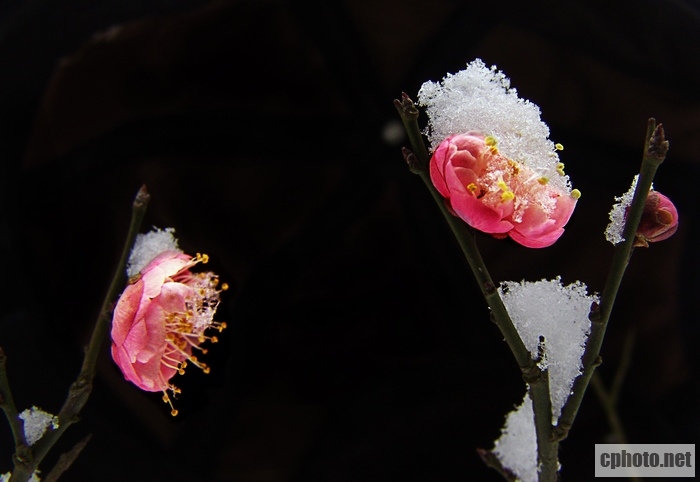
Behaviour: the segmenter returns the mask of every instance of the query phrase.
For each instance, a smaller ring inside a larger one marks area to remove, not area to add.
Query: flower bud
[[[651,190],[648,194],[633,245],[637,247],[648,247],[648,242],[655,242],[665,240],[674,234],[678,227],[678,214],[674,205],[668,197],[656,191]]]

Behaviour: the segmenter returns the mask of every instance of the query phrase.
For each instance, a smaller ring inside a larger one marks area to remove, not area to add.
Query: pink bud
[[[674,205],[668,197],[656,191],[650,191],[647,197],[642,215],[633,245],[639,247],[648,247],[648,242],[655,242],[665,240],[675,233],[678,227],[678,214]]]
[[[174,394],[180,392],[169,380],[177,373],[182,373],[189,362],[209,373],[209,368],[192,354],[194,350],[206,352],[200,345],[206,341],[217,342],[216,336],[205,336],[205,330],[212,328],[221,331],[226,327],[225,323],[212,321],[218,305],[220,291],[228,288],[226,284],[217,290],[218,278],[213,272],[193,273],[188,269],[201,262],[205,264],[208,259],[206,255],[198,255],[194,258],[178,251],[164,251],[150,262],[128,285],[115,306],[112,325],[112,357],[126,378],[140,388],[147,391],[163,391],[163,400],[171,405],[173,415],[177,414],[167,394],[168,389]]]
[[[451,135],[440,143],[430,161],[430,176],[435,187],[447,200],[449,206],[454,213],[472,227],[500,238],[509,236],[518,243],[527,247],[538,248],[550,246],[563,234],[563,226],[568,222],[580,193],[576,190],[570,192],[549,182],[548,178],[533,171],[525,165],[507,158],[499,153],[492,138],[485,138],[480,132]]]

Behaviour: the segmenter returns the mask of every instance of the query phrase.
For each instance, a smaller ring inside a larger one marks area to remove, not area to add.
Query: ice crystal
[[[552,183],[560,190],[572,192],[568,176],[564,174],[557,152],[564,147],[549,140],[549,127],[540,119],[540,109],[536,104],[518,97],[516,88],[510,87],[510,80],[494,66],[488,69],[480,58],[468,63],[466,69],[446,76],[441,82],[425,81],[418,93],[418,103],[426,108],[429,119],[427,134],[433,150],[448,136],[461,133],[478,132],[493,139],[500,153],[512,160],[523,164],[532,170],[538,177]]]
[[[45,433],[50,426],[53,430],[59,427],[59,421],[58,417],[44,411],[33,405],[31,409],[26,409],[18,415],[23,421],[25,439],[30,447],[35,444]]]
[[[500,289],[504,304],[524,344],[531,354],[533,359],[538,360],[540,367],[549,371],[550,394],[552,405],[552,423],[556,424],[562,408],[569,396],[575,378],[581,374],[582,365],[581,361],[590,327],[589,312],[592,303],[600,300],[596,295],[588,295],[586,285],[578,281],[564,287],[559,276],[553,280],[543,280],[536,282],[503,282]]]
[[[639,175],[635,175],[629,190],[621,196],[614,198],[616,202],[613,206],[609,214],[610,222],[605,231],[606,240],[615,245],[624,241],[623,233],[626,221],[626,214],[633,200],[634,194],[637,184]],[[651,189],[654,189],[652,184]]]
[[[153,226],[153,230],[148,233],[142,234],[138,234],[127,264],[127,275],[130,277],[137,275],[140,271],[161,253],[172,250],[182,252],[178,247],[178,242],[174,235],[175,229],[171,228],[159,229]]]

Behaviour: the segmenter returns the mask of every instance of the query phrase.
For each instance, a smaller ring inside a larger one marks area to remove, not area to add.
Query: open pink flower
[[[200,345],[207,340],[216,343],[217,337],[204,335],[207,329],[212,328],[222,331],[226,327],[225,323],[212,321],[219,302],[219,292],[228,288],[225,284],[217,290],[218,278],[213,272],[193,273],[188,269],[200,262],[206,263],[209,258],[205,255],[190,256],[175,250],[169,250],[158,255],[136,276],[132,278],[120,298],[114,310],[111,335],[112,339],[112,357],[127,379],[143,390],[164,392],[164,402],[171,404],[173,416],[177,414],[171,403],[167,390],[175,394],[180,392],[169,380],[177,373],[182,374],[189,361],[208,373],[209,368],[192,354],[194,349],[206,352]]]
[[[677,231],[678,225],[678,213],[674,205],[668,197],[656,191],[651,190],[648,194],[633,245],[639,247],[648,247],[648,242],[655,242],[664,240],[670,237]]]
[[[450,135],[438,145],[430,161],[430,175],[433,183],[455,214],[475,229],[500,237],[509,236],[521,245],[534,248],[547,247],[554,243],[564,231],[563,226],[568,222],[580,193],[577,189],[569,192],[551,185],[546,177],[539,175],[521,163],[511,160],[499,153],[492,138],[486,138],[480,133]]]

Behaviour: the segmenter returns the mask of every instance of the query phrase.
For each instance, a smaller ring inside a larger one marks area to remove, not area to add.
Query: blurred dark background
[[[521,96],[539,104],[573,182],[584,193],[562,239],[550,249],[534,250],[483,236],[478,240],[494,280],[534,280],[561,275],[565,284],[580,279],[592,290],[601,291],[613,250],[603,235],[613,197],[626,191],[640,163],[647,117],[653,116],[665,125],[671,148],[654,186],[674,200],[681,216],[679,232],[670,240],[636,251],[622,287],[603,351],[602,379],[612,381],[625,337],[633,331],[637,340],[620,403],[621,418],[632,443],[696,443],[698,436],[698,317],[698,205],[700,114],[700,9],[696,1],[666,0],[525,2],[395,1],[249,1],[151,0],[147,1],[5,0],[0,6],[0,245],[4,259],[0,335],[18,408],[36,405],[56,414],[80,365],[82,351],[127,231],[131,200],[143,182],[153,196],[144,226],[174,227],[185,251],[209,253],[212,268],[232,286],[219,310],[229,327],[207,356],[211,375],[191,371],[174,381],[183,389],[175,419],[157,394],[143,393],[126,381],[105,352],[82,422],[71,427],[42,467],[47,473],[57,456],[90,432],[94,438],[62,481],[257,481],[501,480],[477,458],[476,447],[491,448],[506,414],[525,392],[517,367],[495,328],[454,240],[420,180],[408,171],[399,151],[405,142],[391,101],[405,91],[414,98],[424,80],[437,80],[477,57],[504,70]],[[563,481],[592,480],[594,444],[609,442],[610,429],[592,391],[561,451]],[[0,474],[11,468],[12,441],[6,422],[0,422]]]

